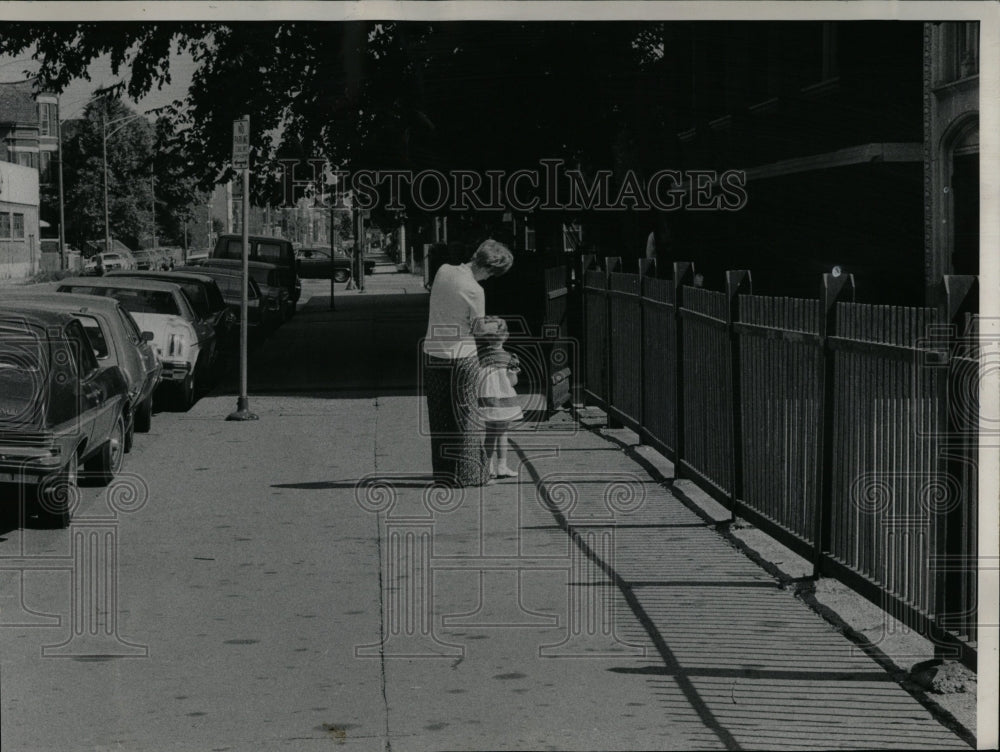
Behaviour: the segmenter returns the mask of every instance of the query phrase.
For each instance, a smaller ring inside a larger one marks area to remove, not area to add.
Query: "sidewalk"
[[[328,300],[315,292],[298,319],[259,355],[273,367],[257,371],[262,393],[319,390],[337,368],[339,387],[372,400],[375,463],[354,492],[355,501],[378,519],[383,641],[357,657],[380,657],[383,667],[387,740],[405,749],[754,749],[969,748],[975,719],[968,711],[957,721],[930,696],[901,685],[911,664],[933,656],[927,642],[898,634],[898,626],[836,583],[821,582],[815,594],[797,580],[810,572],[808,564],[749,526],[721,524],[730,515],[687,481],[672,482],[671,464],[637,442],[628,431],[600,429],[600,416],[559,414],[511,435],[518,478],[452,493],[429,484],[429,439],[418,430],[424,403],[407,384],[417,359],[397,346],[419,335],[424,305],[408,274],[369,277],[368,293],[351,292],[337,298],[338,313],[325,314]],[[326,331],[335,348],[315,348],[313,360],[291,376],[276,351],[293,353],[307,346],[315,331]],[[820,616],[824,603],[870,620],[852,627]],[[332,450],[350,436],[350,425],[333,420]],[[378,295],[406,290],[392,305]]]
[[[800,599],[792,587],[757,564],[676,493],[621,448],[621,436],[586,430],[563,413],[512,438],[520,477],[478,489],[430,492],[422,484],[427,446],[411,440],[418,398],[380,399],[377,462],[372,497],[393,499],[381,518],[386,639],[384,651],[390,737],[415,735],[403,744],[409,749],[959,749],[971,747],[973,735],[918,693],[908,692],[880,665]],[[428,725],[417,725],[428,694],[455,693],[454,712]],[[467,714],[467,693],[477,693],[476,712]],[[437,730],[431,740],[417,742],[424,729]]]
[[[559,442],[559,455],[531,459],[528,438],[517,441],[528,472],[552,518],[616,588],[627,607],[618,633],[627,640],[654,645],[636,674],[647,675],[667,705],[693,707],[704,725],[704,742],[713,736],[730,748],[844,748],[913,747],[950,748],[973,736],[938,706],[928,712],[935,701],[917,690],[908,693],[884,668],[892,659],[881,653],[882,667],[840,631],[852,631],[847,624],[830,624],[801,599],[790,579],[809,573],[805,561],[744,524],[747,535],[716,523],[730,516],[691,482],[671,483],[672,466],[648,448],[641,448],[628,430],[606,430],[578,432]],[[824,593],[877,620],[888,617],[842,587],[822,588],[816,604],[822,606]],[[930,644],[918,639],[896,640],[896,649],[924,652],[901,656],[901,669],[934,655]],[[613,529],[613,547],[606,536],[603,551],[595,549],[595,530],[608,534]],[[576,503],[568,506],[563,489],[570,487]],[[944,719],[958,735],[937,722]],[[900,626],[882,622],[889,631]]]

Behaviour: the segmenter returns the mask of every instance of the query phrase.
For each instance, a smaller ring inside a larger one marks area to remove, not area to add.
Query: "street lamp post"
[[[105,251],[110,253],[109,195],[108,192],[108,171],[107,148],[107,139],[121,130],[127,122],[144,116],[144,113],[140,113],[123,117],[108,121],[102,115],[102,141],[104,184],[105,241]],[[107,127],[119,123],[121,124],[109,133]]]
[[[110,237],[109,214],[108,187],[107,139],[107,124],[106,120],[102,118],[102,137],[103,159],[103,176],[104,198],[105,232],[105,253],[110,252]]]
[[[57,117],[58,139],[58,152],[59,166],[58,179],[59,201],[59,239],[60,269],[65,271],[68,267],[68,263],[65,245],[65,226],[64,199],[63,172],[62,120]]]

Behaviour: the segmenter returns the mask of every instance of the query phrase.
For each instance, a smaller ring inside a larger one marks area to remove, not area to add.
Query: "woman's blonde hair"
[[[489,272],[491,276],[499,276],[507,272],[513,264],[513,256],[510,250],[504,245],[492,239],[488,239],[479,246],[473,255],[472,262],[480,268]]]

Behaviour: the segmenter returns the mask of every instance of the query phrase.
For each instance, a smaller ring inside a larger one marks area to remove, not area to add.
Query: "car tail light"
[[[168,356],[173,357],[183,357],[185,346],[186,348],[186,338],[184,334],[180,333],[169,334],[168,343]]]

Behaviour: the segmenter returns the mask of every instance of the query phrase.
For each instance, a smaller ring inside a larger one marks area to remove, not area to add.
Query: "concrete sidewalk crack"
[[[386,638],[386,628],[384,599],[385,589],[383,577],[383,544],[381,532],[381,516],[377,512],[374,516],[376,529],[376,545],[378,577],[379,629],[379,668],[384,717],[384,746],[385,752],[392,752],[392,746],[390,734],[389,705],[387,695],[386,663],[384,649]],[[379,431],[378,420],[379,414],[377,398],[374,403],[373,458],[374,472],[378,473],[378,443]]]

